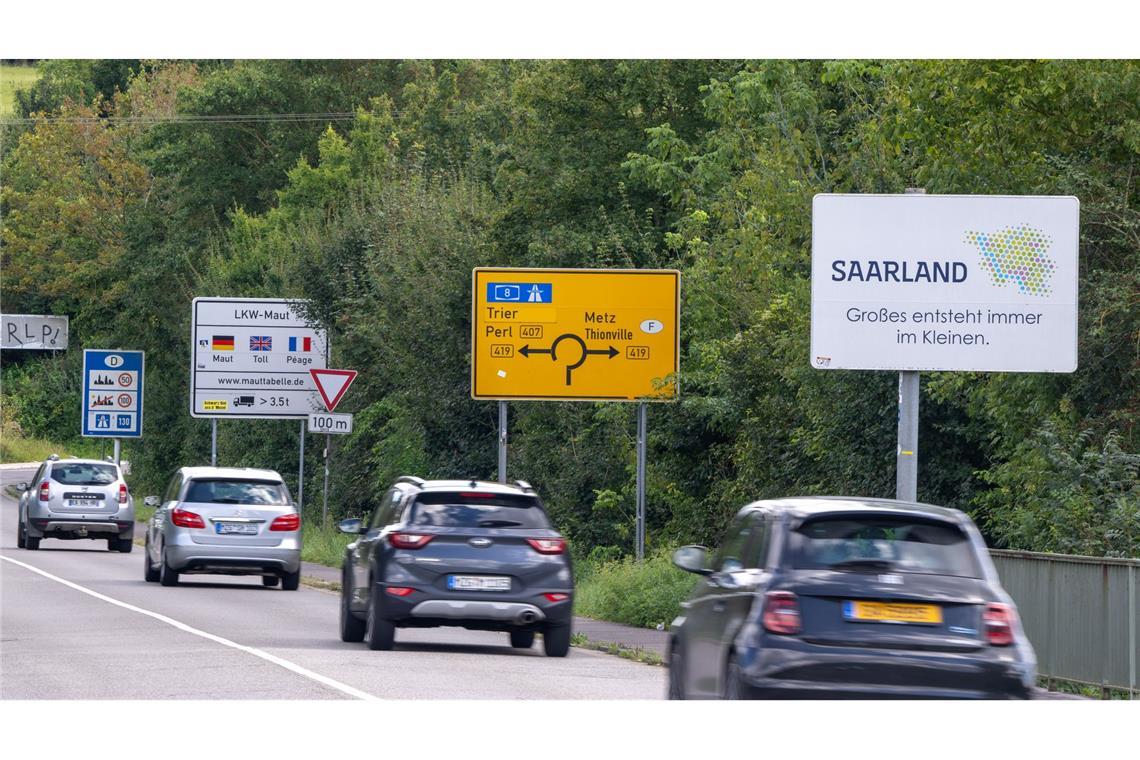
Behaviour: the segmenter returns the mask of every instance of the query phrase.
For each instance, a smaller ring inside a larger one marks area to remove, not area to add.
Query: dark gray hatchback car
[[[907,502],[859,498],[817,497],[754,502],[742,508],[715,557],[709,558],[703,547],[685,547],[675,552],[674,563],[703,577],[670,629],[669,698],[1028,698],[1036,681],[1036,659],[1011,599],[1001,586],[981,536],[969,517],[957,510]]]
[[[526,649],[532,646],[537,632],[542,634],[545,654],[558,657],[567,655],[571,636],[573,581],[571,563],[565,540],[551,526],[542,503],[531,487],[522,480],[513,485],[474,481],[426,480],[405,475],[395,482],[367,520],[351,519],[340,522],[339,530],[359,537],[347,547],[343,563],[340,620],[340,638],[347,642],[365,641],[372,650],[392,649],[397,628],[452,626],[509,633],[511,646]]]

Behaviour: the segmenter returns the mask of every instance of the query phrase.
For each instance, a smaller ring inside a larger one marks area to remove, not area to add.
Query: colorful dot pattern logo
[[[1023,224],[992,232],[966,231],[964,242],[977,246],[983,269],[989,273],[995,286],[1003,287],[1013,282],[1023,295],[1047,296],[1052,293],[1051,280],[1056,268],[1056,262],[1046,254],[1053,242],[1043,231]]]

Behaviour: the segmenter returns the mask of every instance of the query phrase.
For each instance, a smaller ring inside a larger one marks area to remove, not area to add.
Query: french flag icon
[[[288,339],[288,352],[295,352],[299,351],[303,352],[311,352],[311,337],[302,337],[290,336]]]

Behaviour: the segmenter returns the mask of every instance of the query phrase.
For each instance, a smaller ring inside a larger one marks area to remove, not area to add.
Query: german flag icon
[[[220,336],[216,335],[212,336],[211,347],[214,351],[234,351],[234,336]]]

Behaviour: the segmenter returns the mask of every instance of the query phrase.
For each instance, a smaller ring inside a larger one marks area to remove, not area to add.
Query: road
[[[546,658],[538,645],[528,652],[511,649],[504,634],[449,628],[398,631],[395,650],[374,653],[361,644],[342,643],[337,635],[338,595],[303,586],[297,593],[265,588],[256,577],[192,576],[178,587],[166,588],[143,581],[141,549],[125,555],[106,551],[104,542],[44,540],[38,552],[16,549],[16,501],[5,492],[0,497],[0,699],[661,699],[665,690],[666,670],[575,647],[566,658]],[[31,478],[34,468],[0,470],[0,486]]]

